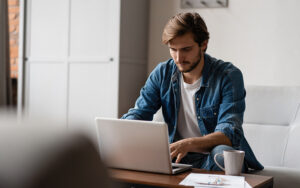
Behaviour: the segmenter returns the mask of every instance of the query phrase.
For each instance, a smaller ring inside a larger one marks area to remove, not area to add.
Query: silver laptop
[[[144,171],[168,174],[175,174],[192,168],[192,165],[173,163],[171,161],[168,137],[168,129],[166,124],[161,122],[130,120],[125,120],[104,118],[96,117],[97,135],[101,157],[106,162],[108,166],[115,168],[127,169],[140,171]]]

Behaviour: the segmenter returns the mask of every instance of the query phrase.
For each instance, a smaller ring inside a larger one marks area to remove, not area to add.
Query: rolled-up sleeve
[[[214,132],[221,132],[225,134],[231,141],[233,148],[239,148],[241,138],[243,137],[243,128],[242,130],[243,117],[245,109],[245,100],[246,92],[244,88],[243,76],[240,70],[235,68],[235,69],[227,71],[222,81],[222,91],[221,89],[222,100],[219,108],[218,119],[217,125]]]

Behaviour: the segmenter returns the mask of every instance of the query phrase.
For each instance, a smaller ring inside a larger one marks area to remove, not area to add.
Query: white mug
[[[214,156],[214,160],[218,167],[219,167],[224,171],[226,175],[234,175],[239,176],[241,173],[243,165],[245,153],[244,151],[236,150],[226,150],[228,151],[223,151],[223,154],[219,153]],[[218,163],[216,159],[219,156],[223,156],[224,160],[224,167],[223,167]]]

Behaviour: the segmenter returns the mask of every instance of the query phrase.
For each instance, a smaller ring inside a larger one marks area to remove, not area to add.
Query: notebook
[[[168,137],[168,128],[166,123],[149,121],[112,119],[108,118],[97,117],[96,120],[97,139],[99,146],[100,156],[109,167],[133,170],[169,174],[175,174],[192,168],[192,165],[175,163],[172,163],[170,153]]]

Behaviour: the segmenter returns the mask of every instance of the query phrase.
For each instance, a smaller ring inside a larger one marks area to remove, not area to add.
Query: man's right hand
[[[188,139],[183,139],[178,141],[171,144],[170,145],[171,157],[173,160],[176,156],[176,160],[175,163],[179,163],[184,156],[186,156],[187,153],[191,151],[191,139],[193,138],[186,138]]]

